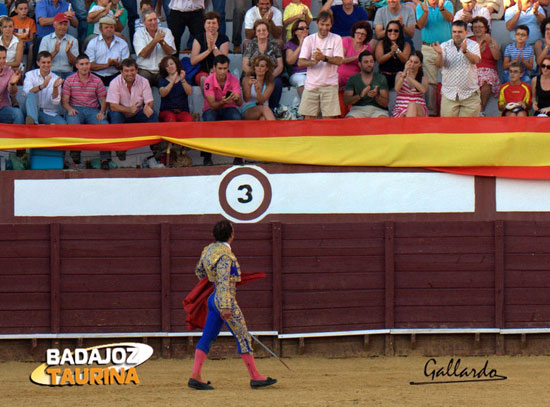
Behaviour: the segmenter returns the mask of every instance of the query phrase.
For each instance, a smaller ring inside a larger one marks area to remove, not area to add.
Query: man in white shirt
[[[251,8],[246,12],[244,20],[245,35],[246,39],[250,40],[255,37],[254,24],[257,19],[264,19],[270,24],[270,32],[273,38],[278,40],[281,39],[283,31],[283,24],[282,13],[280,10],[273,6],[272,0],[258,0],[256,5]]]
[[[145,27],[136,31],[133,44],[137,59],[138,73],[147,79],[152,87],[157,85],[159,77],[159,64],[163,57],[174,54],[176,50],[173,37],[170,29],[159,29],[157,16],[154,11],[145,11],[143,18]]]
[[[436,66],[442,69],[441,108],[441,117],[479,117],[481,108],[481,103],[476,64],[481,61],[480,50],[477,42],[467,39],[466,23],[460,20],[452,22],[452,39],[441,44],[437,43],[431,46],[438,55],[435,62]]]
[[[101,78],[105,86],[108,86],[112,79],[114,79],[119,73],[121,61],[129,57],[129,51],[127,42],[115,35],[115,21],[110,17],[104,17],[99,20],[99,27],[101,34],[93,39],[89,42],[85,52],[90,59],[91,68],[92,72]]]
[[[53,57],[51,69],[55,74],[63,78],[67,77],[73,73],[76,60],[79,53],[78,49],[78,40],[67,33],[69,25],[69,18],[63,13],[59,13],[54,18],[54,32],[44,37],[41,41],[39,51],[49,51]]]
[[[453,21],[463,20],[467,25],[467,33],[468,37],[473,36],[472,26],[472,22],[473,18],[478,16],[486,18],[491,27],[491,16],[488,9],[484,7],[480,6],[476,4],[476,0],[460,0],[463,8],[455,13]]]
[[[181,38],[187,26],[190,33],[194,38],[204,32],[204,20],[203,15],[205,7],[205,3],[204,0],[171,0],[169,5],[170,9],[170,13],[168,17],[168,27],[172,32],[174,37],[175,51],[179,53]],[[145,14],[144,12],[143,20],[145,20]]]
[[[65,119],[58,114],[58,109],[61,99],[61,90],[60,88],[63,83],[63,79],[51,71],[52,61],[52,56],[50,52],[46,51],[42,51],[38,53],[37,62],[39,69],[32,70],[26,73],[24,81],[23,90],[25,97],[26,124],[66,124]]]
[[[330,32],[333,20],[332,14],[326,11],[320,12],[317,20],[318,32],[307,36],[303,41],[298,62],[298,66],[307,68],[305,87],[298,112],[307,119],[315,119],[320,112],[324,118],[330,118],[340,115],[340,108],[338,94],[338,67],[343,61],[343,48],[341,36]]]

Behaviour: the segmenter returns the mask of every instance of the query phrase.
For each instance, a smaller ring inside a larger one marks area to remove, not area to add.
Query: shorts
[[[376,106],[370,105],[365,106],[352,106],[349,112],[346,116],[346,118],[372,118],[385,117],[389,117],[389,113],[388,110],[383,109]]]
[[[306,78],[306,73],[304,72],[299,72],[291,75],[289,79],[290,84],[295,87],[299,87],[304,86]]]
[[[317,116],[320,112],[323,117],[332,117],[341,115],[338,94],[338,85],[332,85],[330,86],[326,86],[311,90],[304,90],[299,108],[299,113],[304,116]]]

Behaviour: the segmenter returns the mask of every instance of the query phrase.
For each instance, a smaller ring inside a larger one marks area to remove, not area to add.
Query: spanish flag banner
[[[243,121],[102,125],[0,125],[0,149],[43,148],[66,150],[124,150],[154,144],[163,140],[198,150],[261,161],[298,164],[345,166],[427,167],[436,170],[476,175],[550,179],[550,135],[550,120],[543,118],[499,118],[447,118],[347,119],[296,121]]]

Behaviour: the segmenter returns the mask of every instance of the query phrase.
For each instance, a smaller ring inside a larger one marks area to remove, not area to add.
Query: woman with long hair
[[[161,77],[158,83],[161,100],[159,119],[162,122],[188,122],[193,121],[193,117],[189,112],[188,96],[193,93],[192,86],[185,80],[185,72],[182,67],[181,62],[175,56],[171,55],[163,58],[159,64],[159,73]]]
[[[0,20],[1,37],[0,35],[0,45],[4,46],[7,50],[6,61],[6,65],[13,69],[18,69],[22,61],[24,52],[24,44],[14,34],[14,29],[13,18],[5,17]]]
[[[286,62],[291,67],[291,74],[289,80],[291,85],[297,88],[298,95],[301,98],[304,89],[307,67],[298,67],[298,60],[304,38],[309,35],[309,26],[306,21],[298,20],[292,25],[291,32],[291,39],[286,43],[284,47]]]
[[[550,17],[546,17],[540,24],[540,30],[542,38],[536,41],[534,45],[534,50],[536,59],[537,67],[541,64],[543,59],[550,54]]]
[[[472,21],[472,29],[474,34],[474,38],[479,44],[481,56],[481,62],[477,64],[478,78],[478,82],[480,87],[481,99],[481,112],[484,112],[486,106],[492,93],[495,98],[499,96],[500,84],[497,65],[501,55],[498,43],[490,34],[490,28],[487,19],[481,16],[477,16]]]
[[[427,76],[424,75],[422,67],[423,61],[423,54],[419,51],[415,51],[409,58],[404,67],[404,71],[397,73],[395,81],[395,89],[397,93],[392,112],[392,117],[423,117],[429,115],[424,96],[428,89],[429,84]]]
[[[254,57],[250,63],[254,70],[248,72],[243,79],[242,85],[244,102],[241,108],[241,112],[245,120],[275,120],[275,117],[268,105],[268,101],[274,89],[273,71],[273,67],[271,59],[265,55],[261,54]]]
[[[269,105],[272,110],[278,107],[282,93],[282,81],[280,77],[284,67],[281,50],[276,41],[269,39],[270,29],[269,23],[263,19],[257,19],[254,24],[255,37],[246,44],[243,54],[242,61],[242,71],[245,75],[254,71],[250,61],[256,56],[262,54],[270,58],[274,66],[273,73],[275,87],[269,101]]]
[[[350,32],[350,37],[342,37],[342,43],[344,51],[344,58],[342,64],[338,66],[339,87],[343,88],[350,77],[360,72],[358,64],[358,56],[362,51],[367,50],[373,53],[373,46],[371,43],[373,36],[373,32],[370,23],[366,21],[359,21],[352,25]]]
[[[541,72],[542,73],[532,79],[531,84],[533,108],[535,116],[550,116],[550,56],[547,56],[542,60],[540,66]]]
[[[405,64],[408,60],[411,53],[411,49],[410,44],[405,41],[404,37],[403,26],[398,20],[393,20],[386,25],[385,36],[377,45],[375,51],[375,56],[379,66],[379,72],[385,76],[387,80],[388,88],[391,89],[394,87],[395,83],[396,74],[404,69]]]

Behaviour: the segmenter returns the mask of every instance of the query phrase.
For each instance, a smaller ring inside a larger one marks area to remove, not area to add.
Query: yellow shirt
[[[306,5],[301,3],[299,4],[294,3],[290,3],[284,10],[283,17],[283,23],[287,19],[302,13],[303,8],[307,9],[308,14],[309,18],[313,18],[311,13],[309,9]],[[296,21],[293,22],[286,27],[287,34],[285,39],[290,40],[291,36],[291,30],[293,25]]]

